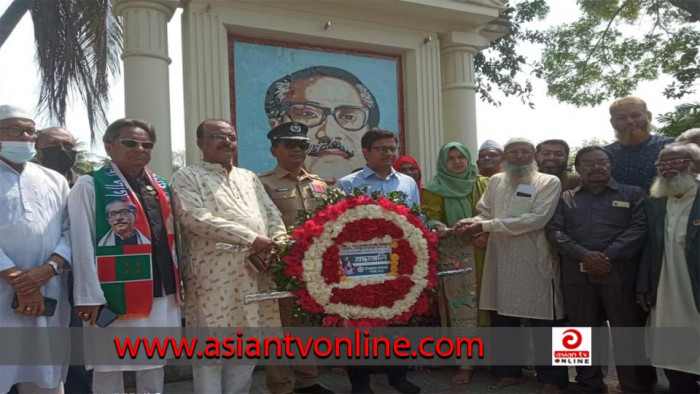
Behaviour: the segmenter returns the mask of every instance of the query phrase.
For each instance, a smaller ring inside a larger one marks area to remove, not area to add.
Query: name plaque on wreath
[[[412,317],[428,313],[430,308],[429,296],[437,283],[437,237],[426,228],[420,217],[398,201],[383,196],[347,195],[334,189],[328,202],[313,213],[291,233],[291,243],[280,251],[280,261],[273,266],[272,274],[280,289],[292,292],[297,299],[299,308],[294,312],[325,326],[387,326],[407,323]]]
[[[373,277],[384,277],[392,275],[392,261],[391,244],[370,244],[366,245],[359,245],[341,246],[339,252],[341,264],[341,280],[366,278]],[[398,263],[398,254],[392,254],[397,257],[394,260]]]

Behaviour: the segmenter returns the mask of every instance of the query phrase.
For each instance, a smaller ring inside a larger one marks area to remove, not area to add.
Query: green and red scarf
[[[98,278],[109,308],[120,315],[120,319],[143,318],[149,317],[153,302],[153,288],[152,251],[150,227],[144,210],[136,195],[116,165],[112,163],[94,172],[95,208],[95,252]],[[173,218],[171,211],[169,187],[164,179],[145,168],[144,170],[157,195],[166,229],[169,248],[171,252],[178,300],[180,296],[180,280],[175,245],[175,236]],[[111,225],[106,212],[107,207],[116,202],[121,202],[123,207],[128,205],[138,244],[128,245],[115,245],[116,234]]]

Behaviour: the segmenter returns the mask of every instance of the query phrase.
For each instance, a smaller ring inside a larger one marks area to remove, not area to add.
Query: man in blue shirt
[[[420,198],[418,188],[413,178],[393,170],[392,165],[396,157],[397,144],[398,140],[393,132],[384,130],[374,129],[364,134],[361,140],[362,151],[367,164],[359,171],[346,176],[338,180],[335,186],[347,193],[351,193],[353,189],[368,187],[367,193],[368,195],[378,190],[385,194],[396,191],[406,194],[406,204],[410,207],[414,205],[420,205]]]
[[[405,201],[408,206],[419,205],[420,201],[418,188],[413,178],[393,170],[392,165],[396,157],[397,144],[398,140],[393,132],[383,130],[373,129],[364,134],[361,140],[362,151],[367,164],[359,171],[346,176],[337,181],[335,186],[347,193],[351,193],[354,188],[360,188],[369,187],[366,193],[370,194],[378,190],[385,194],[396,191],[402,192],[407,196]],[[420,392],[420,388],[407,380],[407,366],[388,366],[387,371],[389,383],[401,393],[407,394]],[[347,366],[348,377],[352,386],[351,393],[372,393],[369,374],[370,370],[368,366]]]
[[[657,172],[654,164],[657,160],[660,152],[666,144],[674,142],[673,138],[650,134],[652,116],[644,101],[636,97],[624,97],[613,102],[610,106],[611,124],[615,130],[617,141],[604,147],[612,154],[612,176],[617,182],[641,187],[648,194],[650,185]]]

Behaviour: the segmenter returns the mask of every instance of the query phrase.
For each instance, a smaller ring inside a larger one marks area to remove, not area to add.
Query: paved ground
[[[531,371],[524,371],[528,382],[524,384],[496,391],[489,390],[491,375],[486,369],[477,369],[471,383],[467,385],[455,384],[451,382],[451,377],[456,370],[452,367],[445,367],[437,369],[413,371],[409,375],[409,379],[421,387],[423,393],[483,393],[487,392],[494,393],[538,393],[540,386]],[[339,394],[350,393],[350,385],[345,375],[322,368],[320,371],[319,380],[322,384]],[[378,373],[371,376],[372,386],[375,393],[398,393],[394,388],[390,386],[384,374]],[[166,383],[166,393],[193,393],[192,380]],[[269,394],[265,385],[265,375],[263,369],[255,370],[251,393],[258,394]],[[611,393],[620,393],[613,367],[605,380]],[[663,378],[663,374],[659,374],[660,382],[655,392],[664,392],[667,384]],[[573,381],[572,370],[570,373]]]

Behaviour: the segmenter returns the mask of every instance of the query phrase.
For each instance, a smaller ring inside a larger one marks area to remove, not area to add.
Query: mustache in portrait
[[[340,141],[336,140],[330,141],[324,141],[317,143],[312,144],[307,151],[307,155],[312,156],[319,156],[323,151],[328,150],[339,150],[347,154],[348,158],[351,158],[355,156],[355,154],[353,150],[343,145]]]

